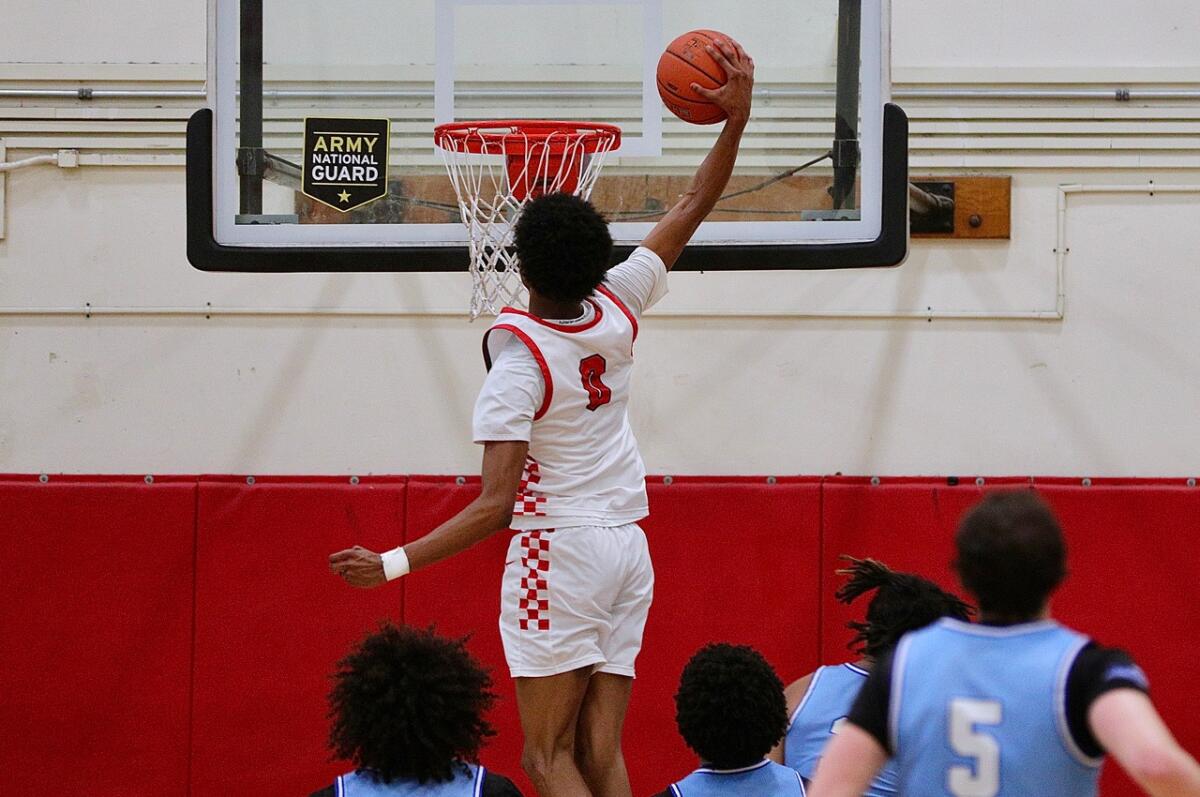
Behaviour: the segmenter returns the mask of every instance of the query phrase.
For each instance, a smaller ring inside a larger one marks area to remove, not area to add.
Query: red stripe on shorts
[[[527,576],[521,579],[521,589],[524,595],[519,600],[519,628],[523,631],[531,630],[546,631],[550,630],[550,606],[548,586],[548,573],[550,569],[550,539],[548,535],[554,530],[529,531],[521,537],[520,544],[522,551],[521,565],[527,570]]]

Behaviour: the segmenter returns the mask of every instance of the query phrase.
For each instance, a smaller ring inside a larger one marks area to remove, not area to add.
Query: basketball
[[[692,124],[707,125],[723,121],[727,113],[692,90],[691,85],[695,83],[707,89],[717,89],[726,83],[726,73],[720,65],[704,48],[719,39],[733,43],[731,38],[717,31],[701,29],[683,34],[670,43],[661,57],[657,69],[657,86],[663,102],[677,117]]]

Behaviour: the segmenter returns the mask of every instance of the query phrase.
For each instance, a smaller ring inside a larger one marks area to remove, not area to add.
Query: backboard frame
[[[469,256],[462,225],[235,225],[233,208],[238,181],[230,163],[217,164],[217,156],[234,145],[236,67],[226,50],[237,40],[227,29],[218,30],[219,15],[210,13],[209,106],[196,112],[188,122],[187,145],[188,258],[199,270],[250,272],[447,272],[466,270]],[[710,222],[703,226],[676,266],[677,270],[722,270],[829,269],[892,266],[902,262],[908,250],[907,118],[899,107],[886,102],[890,80],[887,76],[887,13],[870,14],[862,36],[879,37],[880,47],[865,47],[864,65],[885,75],[878,84],[863,82],[861,139],[868,144],[863,162],[862,222],[769,222],[778,227],[802,225],[805,237],[749,242],[737,236],[745,222]],[[457,226],[459,231],[452,240],[441,234],[424,239],[411,237],[403,244],[387,241],[386,230],[364,228]],[[630,252],[650,226],[616,222],[612,226],[618,259]],[[487,4],[490,0],[440,0],[438,12],[463,6]],[[889,0],[842,0],[842,8],[863,3],[886,12]],[[837,224],[842,240],[821,240],[820,225]],[[869,231],[864,239],[844,240],[851,223]],[[238,0],[210,0],[210,11],[235,7]],[[843,76],[839,73],[838,98],[843,90]],[[243,71],[242,84],[254,86]],[[857,67],[853,75],[854,89],[858,89]],[[261,109],[261,64],[258,88]]]

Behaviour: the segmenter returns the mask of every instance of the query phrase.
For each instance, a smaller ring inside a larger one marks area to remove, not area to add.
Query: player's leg
[[[575,763],[576,730],[581,708],[593,668],[589,666],[569,672],[545,677],[519,677],[515,679],[517,704],[524,737],[522,765],[541,797],[589,797],[591,793]]]
[[[610,563],[603,551],[596,551],[597,536],[593,528],[575,528],[524,532],[514,537],[509,549],[501,598],[500,630],[510,671],[515,680],[518,708],[525,737],[523,765],[542,797],[572,797],[590,794],[575,762],[576,726],[591,672],[606,660],[599,644],[609,625],[607,607],[619,586],[619,562]]]
[[[621,747],[622,730],[633,682],[631,677],[597,671],[591,678],[580,711],[577,728],[575,753],[577,765],[592,794],[598,797],[631,797],[631,790]]]
[[[577,740],[577,759],[585,778],[594,794],[606,797],[628,797],[631,793],[621,746],[622,731],[635,671],[635,662],[641,648],[643,632],[653,597],[654,575],[644,532],[635,523],[608,530],[603,539],[609,548],[620,579],[610,608],[610,621],[600,642],[605,660],[591,680],[581,711]]]

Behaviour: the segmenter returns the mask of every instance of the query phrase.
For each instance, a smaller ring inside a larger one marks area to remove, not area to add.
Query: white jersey
[[[509,386],[484,387],[476,411],[476,440],[529,439],[529,453],[514,507],[513,528],[521,530],[593,526],[613,527],[635,522],[648,515],[644,467],[627,415],[633,364],[633,346],[638,330],[637,314],[666,291],[658,278],[666,272],[656,255],[641,248],[628,263],[615,268],[613,277],[620,281],[620,269],[637,267],[649,290],[629,292],[634,301],[625,302],[608,286],[602,284],[587,300],[583,322],[567,324],[545,320],[520,310],[505,308],[484,337],[484,358],[489,369],[503,357],[517,372],[530,354],[540,376],[540,390],[515,391]],[[522,419],[521,402],[531,402],[532,423],[507,425],[494,419],[500,416]],[[515,345],[527,351],[513,353]]]

